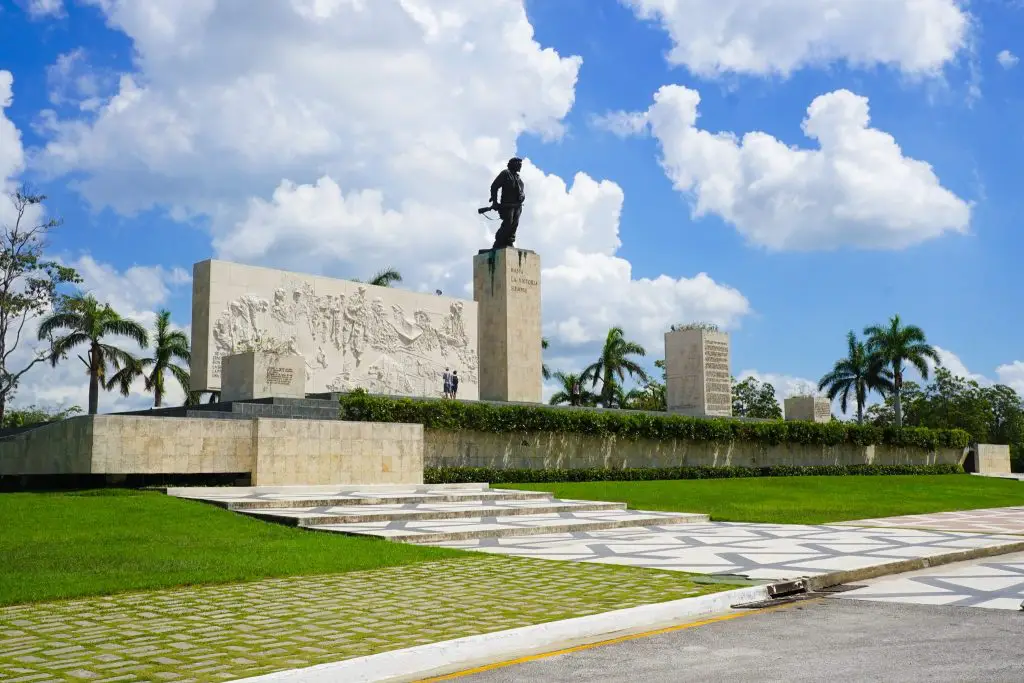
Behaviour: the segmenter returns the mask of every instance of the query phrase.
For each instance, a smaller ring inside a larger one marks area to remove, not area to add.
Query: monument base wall
[[[601,437],[574,433],[496,433],[469,431],[447,431],[427,429],[424,438],[424,463],[426,467],[460,466],[505,469],[532,469],[625,468],[702,466],[723,467],[735,466],[764,467],[779,465],[804,466],[875,464],[882,465],[964,464],[965,450],[958,448],[946,448],[933,451],[917,448],[899,448],[882,445],[860,446],[849,444],[834,446],[817,446],[798,444],[767,445],[745,442],[723,443],[673,440],[623,439],[612,436]]]
[[[0,476],[107,475],[176,474],[192,475],[250,473],[253,485],[320,484],[421,484],[423,480],[423,429],[420,425],[271,418],[223,419],[99,415],[74,417],[0,439]]]

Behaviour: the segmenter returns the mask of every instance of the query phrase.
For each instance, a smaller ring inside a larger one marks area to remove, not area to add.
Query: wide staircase
[[[349,486],[182,488],[167,488],[168,495],[211,503],[259,519],[327,532],[424,544],[475,539],[592,531],[625,527],[642,527],[707,522],[708,515],[632,510],[623,503],[556,499],[551,493],[492,488],[487,484]]]

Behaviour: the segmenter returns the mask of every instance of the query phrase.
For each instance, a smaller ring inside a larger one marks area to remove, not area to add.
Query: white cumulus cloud
[[[698,127],[699,92],[676,84],[660,87],[645,117],[661,146],[663,167],[676,189],[692,198],[694,217],[716,214],[731,224],[751,243],[773,250],[805,250],[850,247],[896,249],[911,246],[947,233],[966,233],[970,227],[971,205],[943,186],[928,163],[905,156],[893,136],[870,126],[868,99],[842,89],[813,99],[801,127],[806,135],[817,142],[817,147],[792,147],[764,132],[749,132],[740,137],[730,132],[711,132]]]
[[[39,169],[55,177],[75,172],[86,200],[127,214],[162,206],[174,217],[206,219],[217,257],[342,277],[364,277],[385,264],[398,267],[410,287],[469,297],[470,265],[477,249],[489,246],[497,223],[480,218],[475,209],[486,203],[490,181],[516,151],[518,137],[558,138],[573,102],[581,58],[562,55],[537,43],[521,0],[397,0],[266,3],[257,12],[241,11],[228,0],[163,0],[146,3],[106,0],[97,3],[110,26],[126,33],[138,53],[137,71],[122,75],[117,91],[92,112],[66,119],[51,111],[41,118],[40,129],[49,141],[35,158]],[[571,348],[598,342],[611,324],[626,324],[630,334],[657,350],[668,324],[693,316],[734,327],[751,308],[743,294],[707,274],[638,276],[620,255],[619,215],[625,198],[618,184],[579,173],[569,183],[527,162],[523,170],[528,196],[517,244],[542,255],[545,333]]]
[[[27,5],[27,11],[32,18],[56,17],[64,16],[65,10],[63,0],[28,0]]]
[[[997,54],[997,61],[1003,68],[1008,69],[1013,68],[1019,62],[1019,58],[1010,51],[1004,49]]]
[[[841,62],[857,67],[887,65],[911,75],[934,75],[968,46],[972,21],[963,4],[955,0],[669,0],[622,0],[638,17],[659,22],[674,41],[667,60],[702,76],[715,76],[728,72],[758,75],[778,74],[785,76],[801,68]]]

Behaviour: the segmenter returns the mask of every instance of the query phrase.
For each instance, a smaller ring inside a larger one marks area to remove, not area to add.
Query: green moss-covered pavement
[[[395,649],[641,605],[692,597],[732,587],[693,583],[687,574],[594,564],[568,563],[473,554],[426,562],[329,575],[260,580],[246,583],[161,590],[57,602],[0,607],[0,681],[36,676],[41,680],[222,681],[357,657]]]
[[[713,521],[816,524],[901,515],[1024,505],[1024,482],[959,475],[931,476],[879,476],[789,477],[666,481],[518,484],[500,484],[493,487],[553,492],[559,498],[625,502],[633,509],[709,513]]]

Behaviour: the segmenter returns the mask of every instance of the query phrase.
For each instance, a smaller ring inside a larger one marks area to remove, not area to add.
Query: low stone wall
[[[269,419],[258,418],[254,422],[256,450],[252,470],[253,486],[328,484],[423,484],[423,426],[418,424],[394,424],[313,420]]]
[[[963,464],[965,449],[944,448],[933,451],[914,448],[899,448],[881,445],[864,447],[845,444],[837,446],[818,446],[794,444],[767,445],[748,443],[689,442],[677,440],[621,439],[572,433],[493,433],[469,431],[456,432],[427,429],[424,440],[424,463],[426,467],[458,466],[515,469],[639,468],[643,467],[730,466],[763,467],[778,465],[802,466],[876,464],[894,465]]]
[[[423,427],[419,425],[267,418],[233,419],[187,418],[104,415],[79,416],[0,438],[0,476],[179,474],[224,474],[251,473],[254,485],[316,484],[421,484],[423,480]]]
[[[1007,474],[1011,472],[1010,449],[1008,445],[978,444],[973,446],[974,454],[974,471],[981,474]]]

